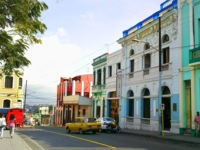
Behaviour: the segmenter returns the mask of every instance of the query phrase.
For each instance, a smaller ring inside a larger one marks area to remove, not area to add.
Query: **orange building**
[[[91,117],[91,114],[92,100],[90,99],[92,95],[92,84],[93,76],[92,74],[88,74],[86,75],[82,75],[76,76],[72,78],[66,78],[62,77],[61,76],[59,85],[57,85],[57,103],[55,113],[55,123],[57,126],[61,126],[68,122],[71,122],[74,117],[83,116]]]

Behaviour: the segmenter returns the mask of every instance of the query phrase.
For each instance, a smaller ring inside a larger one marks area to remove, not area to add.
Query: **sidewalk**
[[[121,133],[126,134],[130,134],[134,135],[145,136],[149,137],[158,138],[162,139],[175,141],[180,142],[184,142],[194,144],[200,144],[200,137],[193,137],[189,135],[182,135],[165,132],[163,137],[161,134],[160,136],[158,132],[152,131],[137,130],[131,129],[123,129],[122,128]]]
[[[0,143],[2,143],[0,147],[1,150],[33,150],[17,135],[16,131],[12,139],[11,138],[9,134],[9,130],[4,130],[3,134],[3,138],[1,140],[0,138]]]

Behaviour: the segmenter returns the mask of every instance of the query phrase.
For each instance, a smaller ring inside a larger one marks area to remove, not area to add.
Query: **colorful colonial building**
[[[14,74],[10,76],[3,75],[0,79],[0,108],[23,108],[24,99],[23,88],[23,74],[19,76],[18,76]]]
[[[92,93],[92,84],[93,76],[92,74],[88,74],[86,75],[82,75],[76,76],[72,78],[65,78],[61,77],[59,85],[57,87],[57,103],[55,113],[55,124],[61,126],[68,122],[70,122],[76,117],[82,116],[91,117],[92,103],[91,99]]]
[[[122,49],[121,49],[112,53],[107,56],[107,64],[106,83],[106,100],[105,111],[106,117],[110,117],[115,119],[118,123],[119,121],[120,113],[122,105],[122,103],[120,103],[121,96],[119,92],[117,96],[117,83],[121,85],[121,82],[116,82],[121,80],[117,80],[118,76],[118,74],[121,70],[123,65],[123,53]],[[121,91],[121,87],[122,86],[118,86],[118,91]]]
[[[106,53],[94,59],[93,60],[92,67],[93,65],[93,81],[92,92],[93,98],[92,96],[93,102],[93,117],[97,118],[100,117],[104,117],[105,115],[105,105],[106,89],[105,90],[106,82],[106,72],[107,56],[110,54]]]
[[[179,133],[179,60],[178,58],[179,52],[177,48],[178,42],[178,23],[177,0],[167,0],[161,4],[160,10],[132,27],[123,32],[123,37],[118,40],[118,43],[122,45],[123,49],[123,63],[121,72],[122,74],[117,83],[117,94],[113,93],[114,97],[118,97],[120,96],[119,107],[120,108],[119,121],[122,128],[126,128],[142,130],[157,131],[161,131],[159,127],[162,125],[159,121],[159,117],[161,114],[161,104],[164,104],[164,130],[167,130],[173,133]],[[159,73],[159,52],[160,46],[161,44],[161,77]],[[159,25],[160,23],[161,30],[159,30]],[[161,95],[159,99],[159,91]],[[113,91],[115,88],[113,84]],[[118,93],[122,93],[117,96]],[[107,87],[107,80],[106,85]]]
[[[180,54],[179,53],[180,59],[180,68],[179,72],[180,78],[180,97],[179,101],[180,105],[180,134],[184,134],[186,132],[190,134],[192,135],[190,136],[195,136],[195,129],[194,118],[196,114],[197,111],[200,111],[200,75],[200,0],[179,0],[179,25],[178,27],[180,30],[179,38],[181,39],[179,44]]]

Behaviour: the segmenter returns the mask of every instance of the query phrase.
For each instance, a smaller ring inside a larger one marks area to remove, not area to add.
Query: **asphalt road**
[[[78,133],[66,133],[66,130],[64,128],[48,127],[37,127],[34,129],[24,129],[17,131],[18,133],[29,146],[34,150],[90,150],[105,150],[109,149],[128,150],[200,150],[200,145],[192,145],[181,142],[177,142],[169,141],[161,139],[157,139],[148,137],[131,135],[120,133],[119,134],[115,133],[108,134],[106,133],[98,133],[94,134],[90,133],[86,133],[81,135]]]

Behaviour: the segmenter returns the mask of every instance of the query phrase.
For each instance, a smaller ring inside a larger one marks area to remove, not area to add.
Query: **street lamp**
[[[162,92],[161,94],[162,89],[161,89],[162,87],[161,86],[162,76],[161,78],[162,73],[161,66],[161,16],[159,16],[159,30],[158,28],[159,36],[159,49],[157,49],[154,47],[150,45],[150,47],[151,47],[157,51],[159,52],[159,87],[158,100],[158,104],[159,110],[158,108],[159,112],[159,123],[158,130],[160,135],[162,134],[161,121],[162,117],[161,119],[161,105],[162,101],[161,98]],[[148,43],[137,39],[136,39],[131,40],[134,42],[139,42]]]

